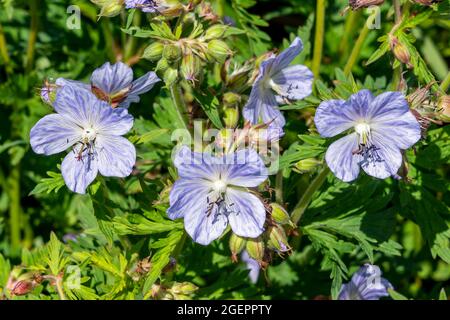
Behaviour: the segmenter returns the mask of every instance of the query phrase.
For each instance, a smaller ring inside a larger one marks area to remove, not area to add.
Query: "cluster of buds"
[[[410,59],[411,57],[409,52],[406,46],[399,41],[397,37],[391,34],[389,34],[389,40],[390,48],[396,59],[407,66],[410,70],[413,66]]]
[[[289,253],[292,249],[288,242],[288,234],[295,234],[295,226],[291,220],[288,213],[281,205],[274,203],[267,207],[270,214],[267,219],[265,232],[259,238],[247,238],[241,237],[233,233],[230,237],[229,244],[232,262],[238,262],[238,255],[244,250],[248,253],[249,257],[257,261],[262,269],[265,269],[271,261],[273,253],[283,256],[285,253]]]
[[[204,65],[208,63],[223,63],[233,53],[224,41],[228,27],[223,24],[215,24],[204,30],[202,24],[198,23],[193,17],[186,16],[175,33],[178,35],[169,34],[160,30],[153,30],[159,35],[156,37],[159,41],[153,43],[146,48],[143,54],[143,58],[157,62],[157,66],[156,70],[162,77],[167,85],[174,83],[181,77],[189,82],[193,85],[196,85],[202,81]],[[182,26],[188,26],[193,29],[187,37],[182,38],[183,30],[181,30]]]
[[[151,295],[153,299],[158,300],[190,300],[195,293],[199,288],[193,284],[189,282],[166,282],[168,283],[154,284],[151,289]]]

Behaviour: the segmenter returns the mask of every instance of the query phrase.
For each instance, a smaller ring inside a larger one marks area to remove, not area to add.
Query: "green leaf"
[[[36,185],[34,189],[29,193],[30,197],[32,195],[36,195],[44,193],[48,194],[52,192],[58,192],[65,184],[64,180],[61,173],[59,173],[48,171],[47,174],[50,178],[43,178],[40,183]]]
[[[46,261],[49,267],[52,274],[56,276],[60,273],[69,262],[69,258],[64,257],[64,248],[62,244],[53,232],[51,232],[50,241],[47,245],[47,256]]]
[[[442,288],[439,295],[439,300],[446,300],[444,301],[448,300],[446,293],[444,288]]]
[[[196,100],[200,105],[208,117],[209,118],[216,128],[221,129],[223,128],[223,123],[222,125],[221,119],[218,108],[219,108],[220,103],[216,95],[208,94],[209,95],[204,95],[200,93],[196,92],[193,92],[194,96]]]
[[[388,292],[393,300],[408,300],[408,298],[399,293],[392,289],[388,289]]]

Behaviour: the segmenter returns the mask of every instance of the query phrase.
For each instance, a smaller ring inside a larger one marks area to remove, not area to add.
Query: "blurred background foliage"
[[[137,77],[155,68],[155,64],[139,58],[152,40],[130,36],[120,29],[126,29],[127,15],[125,11],[113,18],[98,18],[98,8],[89,1],[75,0],[0,0],[0,296],[12,298],[6,290],[9,278],[35,272],[57,279],[68,264],[80,266],[83,284],[80,289],[60,288],[53,282],[37,286],[26,296],[13,298],[48,299],[62,297],[73,299],[164,297],[175,281],[193,283],[197,288],[195,298],[236,298],[309,299],[335,295],[341,284],[363,263],[369,261],[378,264],[397,291],[410,298],[437,299],[440,289],[450,287],[450,227],[448,167],[450,154],[449,127],[431,124],[426,139],[413,150],[408,151],[410,183],[390,179],[382,181],[363,176],[354,184],[346,184],[330,176],[300,220],[300,235],[291,239],[294,251],[290,256],[275,257],[256,285],[250,284],[244,264],[231,263],[227,237],[206,247],[195,244],[183,234],[183,224],[166,220],[167,191],[175,176],[170,163],[171,144],[170,133],[179,126],[172,118],[173,105],[162,85],[143,96],[140,103],[131,106],[130,111],[137,119],[130,138],[138,144],[138,164],[133,176],[125,180],[107,179],[98,181],[94,187],[99,189],[92,198],[70,193],[62,183],[58,167],[62,155],[47,157],[35,155],[29,147],[29,130],[42,116],[51,112],[51,107],[41,102],[39,91],[45,80],[60,77],[88,81],[91,72],[106,61],[122,60],[132,65]],[[353,77],[343,72],[367,17],[365,11],[342,13],[347,4],[345,0],[327,1],[320,79],[311,98],[286,107],[287,133],[281,142],[284,152],[280,160],[284,185],[283,202],[292,210],[313,178],[316,172],[299,172],[295,164],[304,158],[322,157],[327,143],[313,134],[312,116],[318,103],[337,92],[341,96],[349,96],[354,85],[377,91],[389,89],[393,81],[393,55],[386,54],[367,66],[365,64],[381,44],[376,40],[391,30],[394,18],[391,0],[381,6],[380,29],[369,30],[352,69]],[[284,49],[297,34],[304,40],[304,50],[296,61],[312,67],[315,25],[316,2],[295,0],[217,0],[211,2],[216,13],[247,33],[227,38],[237,61],[242,62],[276,48]],[[441,83],[447,76],[450,58],[449,3],[445,0],[434,10],[403,0],[410,13],[431,10],[431,14],[410,30],[415,39],[414,46],[426,63],[424,73]],[[77,5],[81,10],[81,29],[69,30],[66,25],[69,5]],[[405,69],[408,92],[429,84],[428,78]],[[148,27],[145,16],[136,14],[133,23]],[[194,291],[188,288],[177,297],[182,299]],[[194,116],[208,118],[199,108]],[[152,263],[145,267],[146,256],[152,256]],[[208,83],[217,86],[221,82],[211,78]],[[172,256],[177,256],[177,263],[171,267]]]

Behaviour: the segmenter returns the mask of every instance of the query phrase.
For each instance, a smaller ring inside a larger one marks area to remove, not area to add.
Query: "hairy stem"
[[[183,123],[184,127],[184,129],[189,130],[187,115],[187,109],[183,98],[182,95],[181,89],[178,83],[174,83],[170,88],[170,91],[173,102],[176,108],[177,114],[181,123]]]
[[[58,276],[57,276],[55,280],[56,280],[55,283],[56,289],[59,296],[60,300],[67,300],[64,292],[63,285],[63,281],[62,277]]]
[[[315,39],[314,40],[314,49],[312,65],[312,72],[317,79],[319,76],[319,72],[322,58],[323,44],[325,24],[325,0],[317,0],[316,13]]]
[[[342,36],[340,44],[339,51],[342,56],[343,60],[347,56],[350,47],[353,46],[353,37],[357,29],[356,22],[357,24],[358,19],[361,15],[363,11],[352,11],[348,12],[347,17],[345,23],[343,36]]]
[[[365,40],[366,40],[369,30],[368,26],[372,21],[373,17],[369,17],[365,23],[364,24],[363,28],[360,33],[355,44],[354,45],[351,53],[344,68],[344,73],[348,75],[349,74],[350,74],[354,66],[357,62],[360,53]]]
[[[291,217],[292,222],[297,225],[311,201],[314,194],[322,185],[326,180],[326,178],[330,172],[330,170],[326,165],[318,174],[308,187],[299,201],[292,212]]]
[[[27,52],[26,57],[26,71],[29,72],[33,69],[35,53],[35,48],[38,30],[38,7],[37,0],[30,0],[29,5],[30,3],[30,17],[31,15],[30,32],[28,42]]]

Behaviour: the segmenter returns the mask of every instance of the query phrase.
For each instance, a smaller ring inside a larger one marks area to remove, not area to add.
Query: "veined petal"
[[[134,81],[131,86],[131,89],[127,97],[124,101],[119,104],[119,106],[124,108],[128,108],[131,103],[136,103],[140,101],[139,95],[150,91],[157,82],[161,81],[154,72],[148,72],[148,73]]]
[[[360,159],[360,164],[363,170],[369,175],[381,179],[387,178],[397,173],[402,163],[402,155],[399,149],[383,136],[376,132],[372,132],[371,139],[374,149]]]
[[[356,133],[352,133],[332,143],[327,150],[325,157],[327,164],[336,177],[346,182],[354,181],[357,178],[360,171],[360,167],[359,163],[363,158],[359,155],[352,152],[358,149],[358,138]]]
[[[303,49],[303,44],[300,38],[296,37],[289,47],[284,50],[277,56],[276,57],[273,63],[271,70],[271,76],[277,73],[288,66],[298,55]]]
[[[75,88],[76,89],[86,90],[91,91],[91,87],[90,85],[83,82],[69,79],[62,78],[58,78],[55,82],[56,85],[60,87],[67,86],[71,86]]]
[[[410,111],[408,104],[404,96],[401,92],[385,92],[375,97],[369,105],[367,112],[367,116],[371,121],[371,123],[381,123],[385,121],[390,121]]]
[[[126,177],[130,175],[136,162],[136,151],[134,145],[125,138],[118,136],[112,136],[98,135],[96,141],[96,151],[98,159],[98,168],[101,175],[109,177]]]
[[[232,154],[226,156],[226,163],[229,164],[227,174],[226,180],[228,184],[233,185],[247,187],[256,187],[266,180],[268,176],[268,171],[262,159],[254,149],[243,149],[245,150],[240,150]]]
[[[222,235],[227,226],[228,222],[226,215],[220,213],[216,205],[213,206],[211,212],[208,213],[208,204],[207,204],[206,198],[190,207],[186,209],[184,216],[185,229],[195,242],[203,245],[207,245]]]
[[[353,114],[357,116],[356,120],[364,120],[369,118],[368,114],[369,112],[369,108],[374,98],[370,90],[364,89],[363,89],[352,95],[351,95],[349,100],[348,101],[351,106],[353,110]]]
[[[82,133],[81,129],[74,123],[58,114],[50,114],[39,120],[30,132],[30,143],[33,151],[39,154],[52,155],[64,151],[75,143],[80,140]]]
[[[178,171],[179,177],[187,179],[197,179],[212,180],[220,175],[220,169],[217,164],[221,161],[206,153],[192,152],[187,146],[183,146],[175,152],[175,156],[173,162]]]
[[[131,68],[127,65],[121,62],[118,62],[112,65],[108,62],[102,66],[94,71],[91,77],[91,84],[96,87],[100,89],[107,94],[111,94],[117,92],[130,86],[133,80],[133,72]]]
[[[414,115],[408,110],[406,113],[393,117],[389,120],[385,116],[383,121],[377,122],[371,125],[373,131],[384,137],[386,140],[390,140],[396,146],[400,149],[405,150],[412,146],[420,140],[421,136],[421,130],[420,125]]]
[[[64,159],[61,165],[61,172],[65,182],[67,186],[71,191],[82,194],[86,194],[86,189],[93,181],[97,175],[98,169],[97,160],[95,156],[88,155],[88,151],[87,150],[82,153],[82,159],[77,159],[77,154],[73,152],[69,152]]]
[[[185,179],[178,179],[173,185],[169,195],[170,206],[167,212],[169,218],[173,220],[184,217],[186,212],[197,206],[197,204],[203,203],[207,199],[210,187],[200,181],[191,180]]]
[[[249,100],[243,110],[243,115],[246,120],[250,121],[251,124],[257,124],[260,118],[262,118],[263,123],[272,123],[281,128],[285,125],[285,120],[283,116],[278,108],[278,104],[276,100],[275,96],[270,89],[263,90],[263,89],[254,86],[250,95]]]
[[[233,232],[237,235],[244,237],[257,238],[264,230],[264,224],[266,217],[266,211],[264,206],[260,199],[251,193],[233,189],[228,187],[226,194],[226,200],[228,207],[232,210],[229,214],[228,219]]]
[[[117,108],[113,109],[110,105],[102,101],[99,101],[96,111],[96,123],[100,134],[111,135],[123,135],[129,132],[133,126],[134,121],[133,116],[128,113],[127,109],[123,108]]]
[[[321,103],[316,110],[314,121],[317,129],[320,135],[324,137],[332,137],[341,133],[350,128],[354,126],[357,119],[358,115],[349,103],[343,100],[328,100]]]
[[[281,70],[272,77],[272,79],[277,85],[281,87],[282,91],[286,93],[286,98],[290,100],[299,100],[304,98],[310,95],[312,91],[313,78],[313,74],[310,69],[305,66],[301,65],[295,65],[288,67]]]

